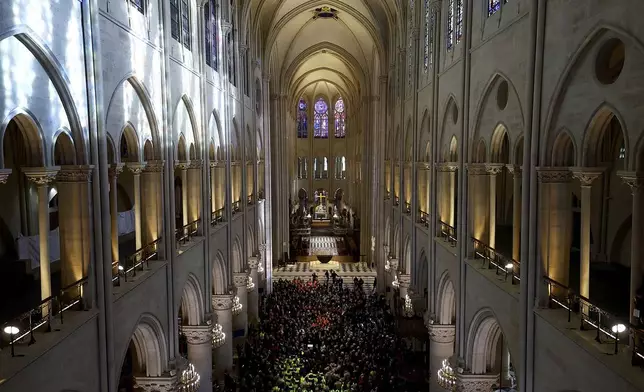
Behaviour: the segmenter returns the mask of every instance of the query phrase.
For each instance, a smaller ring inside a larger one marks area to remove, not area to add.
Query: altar
[[[321,204],[315,207],[314,211],[314,215],[313,219],[316,220],[329,220],[328,207],[327,209],[326,202],[325,204]]]

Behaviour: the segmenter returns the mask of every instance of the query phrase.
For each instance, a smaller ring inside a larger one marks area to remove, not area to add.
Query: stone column
[[[200,377],[200,385],[199,392],[212,392],[212,374],[213,370],[212,363],[212,350],[213,346],[212,339],[212,325],[201,325],[199,326],[182,326],[181,330],[187,338],[188,348],[188,360],[194,365],[196,370]]]
[[[40,271],[41,300],[51,296],[51,279],[49,249],[49,235],[50,231],[49,216],[49,184],[54,181],[59,168],[29,168],[22,169],[27,178],[37,186],[38,192],[39,241]],[[49,309],[46,305],[43,309],[43,319],[49,314]]]
[[[590,230],[591,222],[592,184],[595,179],[601,176],[603,170],[595,168],[577,168],[573,170],[573,177],[579,180],[581,185],[581,218],[580,245],[581,249],[580,256],[580,294],[586,298],[590,298],[590,290],[589,286],[590,282],[590,248],[591,234]]]
[[[164,160],[147,161],[141,176],[142,198],[142,214],[143,220],[142,224],[143,238],[143,242],[146,246],[159,238],[162,227],[162,223],[161,198],[162,192]]]
[[[488,174],[490,182],[489,183],[489,236],[488,243],[489,247],[495,249],[496,225],[496,201],[497,197],[496,193],[497,183],[497,175],[501,173],[504,166],[503,164],[486,164],[486,170]]]
[[[516,261],[520,261],[520,249],[521,245],[520,241],[521,231],[521,219],[522,197],[521,193],[522,171],[522,167],[519,165],[506,165],[509,173],[513,174],[513,235],[512,258]]]
[[[572,229],[572,215],[570,183],[572,178],[570,172],[567,168],[553,167],[538,167],[537,172],[540,188],[540,198],[541,202],[539,215],[540,229],[540,237],[542,272],[553,280],[565,285],[569,284],[569,263]],[[541,302],[546,298],[540,296]],[[562,296],[567,293],[557,293]]]
[[[91,255],[91,239],[89,187],[93,166],[62,166],[57,175],[57,186],[59,198],[59,223],[61,266],[61,281],[62,287],[66,287],[78,281],[87,276]]]
[[[217,192],[216,187],[216,163],[214,162],[210,162],[210,177],[211,199],[211,220],[212,218],[212,213],[216,211],[217,210],[216,201],[216,196]]]
[[[141,196],[140,175],[145,167],[145,163],[127,163],[127,168],[132,172],[134,181],[133,204],[134,204],[135,226],[136,250],[141,249],[143,245],[142,242],[142,226],[141,219],[142,215],[141,200],[142,202]]]
[[[248,291],[247,293],[248,275],[244,272],[235,272],[233,275],[233,281],[236,288],[236,295],[239,300],[239,304],[241,305],[241,311],[233,317],[233,331],[243,330],[246,337],[248,322]]]
[[[444,390],[437,384],[437,374],[442,365],[442,361],[451,357],[454,353],[455,331],[455,325],[447,325],[429,324],[427,326],[430,338],[429,345],[429,353],[430,385],[430,392],[443,392]]]
[[[108,172],[109,173],[110,195],[110,203],[111,225],[111,236],[112,258],[112,273],[114,277],[118,272],[118,265],[116,264],[119,260],[119,244],[118,221],[118,177],[123,171],[124,164],[120,163],[110,165]]]
[[[642,273],[644,262],[643,258],[644,254],[641,249],[641,244],[644,243],[643,227],[644,219],[644,207],[642,197],[644,193],[644,173],[636,172],[617,172],[618,176],[631,188],[633,198],[632,211],[631,251],[630,274],[630,296],[629,300],[630,306],[630,322],[634,325],[640,325],[639,319],[634,316],[635,307],[635,303],[634,299],[637,291],[642,285]]]
[[[404,300],[408,294],[408,291],[410,286],[410,282],[411,278],[409,274],[402,274],[398,276],[399,288],[399,293],[400,297],[404,302]]]
[[[227,371],[231,372],[233,367],[233,360],[232,327],[233,317],[232,312],[233,296],[230,294],[216,294],[212,296],[212,308],[217,317],[217,322],[222,328],[222,333],[224,337],[223,344],[214,347],[214,376],[219,382],[223,381],[224,372]]]
[[[144,392],[180,392],[179,379],[179,374],[175,373],[174,375],[166,374],[162,376],[154,377],[139,377],[135,376],[135,386]]]
[[[489,200],[490,196],[489,188],[490,182],[487,169],[485,164],[476,163],[467,165],[467,169],[469,182],[468,203],[472,212],[469,214],[470,222],[470,226],[469,234],[474,238],[490,246],[489,241],[490,218],[489,214],[490,202]],[[468,238],[468,245],[473,242]]]
[[[188,162],[183,161],[179,161],[175,163],[175,167],[180,170],[180,175],[182,187],[182,223],[184,227],[189,223],[188,218],[188,186],[189,188],[188,179],[188,170],[187,172],[189,166]]]
[[[195,221],[201,218],[200,208],[201,204],[201,183],[202,175],[201,171],[203,165],[201,160],[192,160],[188,169],[189,192],[188,196],[189,200],[188,208],[189,206],[189,218],[188,223]]]
[[[248,265],[250,270],[249,274],[248,291],[248,316],[249,322],[253,323],[257,323],[259,321],[258,306],[258,286],[259,282],[258,275],[258,269],[259,261],[257,257],[251,256],[248,260]]]

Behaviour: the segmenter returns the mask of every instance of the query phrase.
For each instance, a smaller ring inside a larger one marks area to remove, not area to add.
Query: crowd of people
[[[404,345],[394,332],[394,317],[389,311],[382,296],[365,294],[361,286],[350,288],[331,282],[314,280],[306,282],[281,280],[273,283],[273,292],[263,300],[261,323],[256,327],[250,328],[247,341],[240,351],[239,390],[246,392],[316,392],[321,391],[354,392],[412,391],[398,375],[397,364],[401,361],[405,351]]]

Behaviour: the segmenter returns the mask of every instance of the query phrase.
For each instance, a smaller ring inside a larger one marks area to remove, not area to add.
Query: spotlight
[[[11,356],[15,358],[15,354],[14,343],[15,343],[14,336],[18,334],[19,333],[19,329],[17,327],[13,326],[6,326],[3,330],[4,332],[10,336]]]

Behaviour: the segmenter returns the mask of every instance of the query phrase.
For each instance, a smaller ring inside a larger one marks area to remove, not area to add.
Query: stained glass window
[[[425,0],[424,3],[425,10],[424,19],[425,23],[424,38],[424,72],[428,71],[430,59],[430,50],[429,46],[430,42],[430,19],[429,0]]]
[[[328,106],[324,99],[320,98],[315,102],[314,108],[314,138],[328,138]]]
[[[215,70],[218,70],[219,62],[218,50],[219,46],[218,25],[217,27],[218,13],[218,5],[213,0],[209,0],[204,6],[204,23],[205,29],[204,33],[205,39],[205,58],[206,64]]]
[[[456,12],[456,41],[458,44],[461,40],[463,33],[463,0],[455,0],[457,1]]]
[[[342,98],[341,97],[336,101],[335,106],[334,116],[335,122],[335,138],[344,138],[346,135],[346,123],[345,125],[346,115],[345,106]]]
[[[308,138],[308,130],[307,105],[303,98],[301,98],[298,103],[297,120],[297,132],[298,138]]]
[[[488,0],[488,16],[490,16],[497,12],[500,9],[501,5],[501,1],[499,0]]]
[[[182,32],[182,38],[183,44],[189,51],[191,48],[191,37],[190,14],[190,10],[189,5],[187,0],[182,0],[181,16]]]
[[[413,24],[415,0],[410,0],[409,3],[408,31],[408,60],[407,58],[408,66],[408,84],[411,90],[413,68],[412,64],[413,58],[413,36],[412,32],[414,23]]]
[[[145,14],[145,0],[131,0],[130,2],[133,6],[136,9],[140,12],[144,14]]]
[[[446,45],[448,50],[451,50],[453,46],[454,40],[454,0],[448,0],[447,19]]]
[[[170,0],[170,5],[171,27],[171,36],[176,40],[180,41],[180,29],[179,6],[179,0]]]

